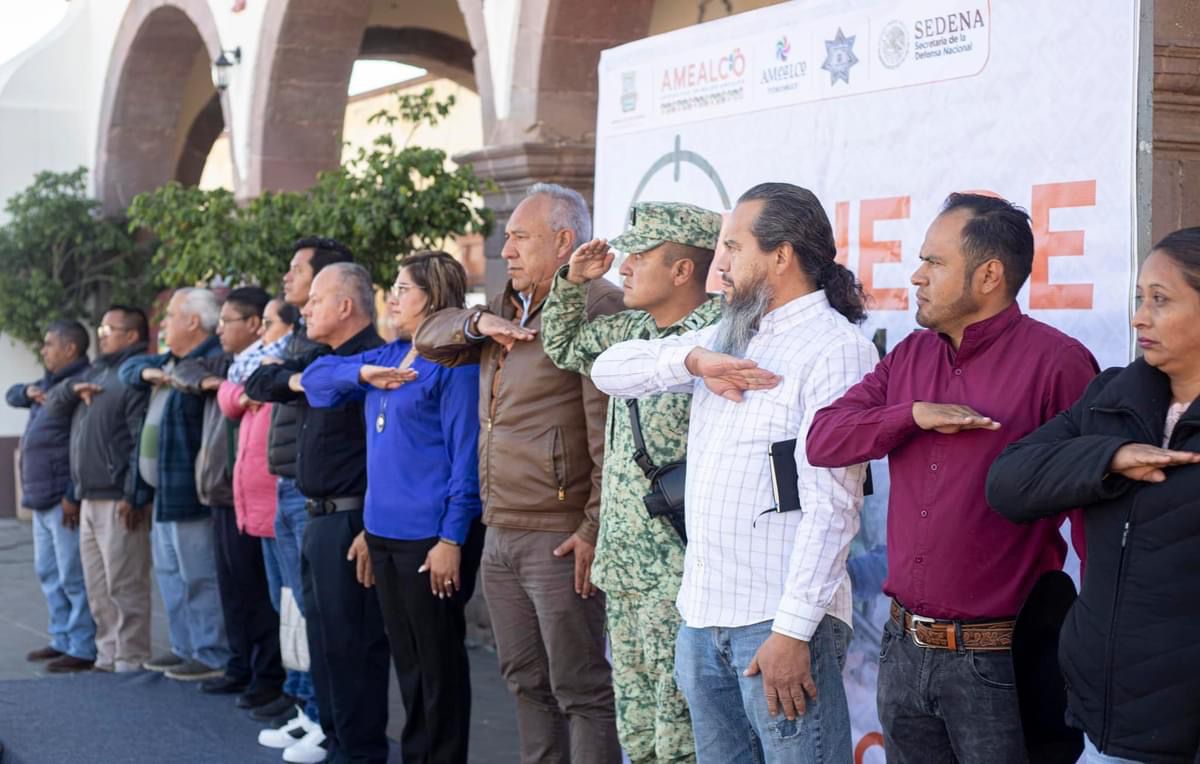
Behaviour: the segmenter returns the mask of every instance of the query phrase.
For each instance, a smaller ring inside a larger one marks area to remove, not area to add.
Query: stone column
[[[1181,227],[1200,225],[1200,4],[1192,0],[1155,0],[1154,14],[1153,145],[1152,238],[1156,241],[1164,235]]]

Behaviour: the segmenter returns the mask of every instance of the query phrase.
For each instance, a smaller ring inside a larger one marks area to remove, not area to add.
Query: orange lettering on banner
[[[1029,304],[1031,309],[1091,309],[1093,305],[1093,285],[1089,283],[1079,284],[1051,284],[1049,280],[1049,258],[1059,256],[1080,256],[1084,254],[1085,232],[1081,230],[1063,231],[1049,231],[1051,209],[1090,206],[1095,206],[1096,180],[1035,185],[1032,190],[1031,216],[1035,243],[1030,288]]]
[[[910,214],[910,196],[863,200],[860,207],[858,275],[865,291],[871,299],[869,307],[878,310],[906,310],[908,306],[908,288],[875,288],[873,284],[873,268],[878,263],[901,263],[902,257],[901,241],[875,241],[874,236],[874,224],[881,220],[906,219]]]
[[[849,252],[849,202],[836,202],[835,207],[835,214],[834,231],[836,252],[835,261],[844,266],[848,266]]]
[[[884,739],[880,732],[870,732],[863,736],[855,747],[854,756],[854,760],[855,764],[862,764],[866,751],[873,747],[884,748]]]

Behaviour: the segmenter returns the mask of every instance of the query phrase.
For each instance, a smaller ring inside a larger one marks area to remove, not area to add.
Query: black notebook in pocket
[[[772,483],[772,488],[775,505],[772,511],[783,513],[800,510],[801,506],[798,491],[798,473],[795,459],[796,439],[787,440],[771,443],[768,449]],[[873,485],[870,465],[868,465],[864,485],[864,496],[873,495]]]

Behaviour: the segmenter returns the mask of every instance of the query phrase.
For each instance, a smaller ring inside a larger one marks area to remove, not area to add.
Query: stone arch
[[[269,5],[264,19],[256,62],[250,122],[252,128],[244,193],[250,197],[264,190],[299,190],[311,186],[318,172],[338,166],[342,149],[341,140],[348,84],[354,61],[360,58],[394,60],[427,68],[430,72],[476,89],[470,43],[455,34],[457,24],[466,35],[454,6],[414,9],[410,6],[367,0],[347,0],[334,4],[324,0],[288,0]]]
[[[221,130],[212,131],[212,123],[228,124],[226,108],[221,102],[208,79],[209,63],[220,54],[220,42],[212,15],[206,0],[132,0],[127,9],[115,38],[101,104],[95,176],[96,190],[107,213],[120,213],[137,193],[150,190],[184,174],[184,180],[196,176],[187,157],[203,151],[204,156]],[[208,146],[200,146],[207,137]]]

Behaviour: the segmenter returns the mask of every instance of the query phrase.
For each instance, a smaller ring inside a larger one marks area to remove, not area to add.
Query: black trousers
[[[460,577],[463,588],[448,599],[439,599],[431,593],[429,572],[417,573],[437,539],[397,540],[367,534],[377,588],[398,681],[407,716],[401,743],[404,764],[463,764],[467,763],[471,704],[470,666],[465,646],[465,607],[473,593],[484,540],[484,526],[475,522],[462,549]]]
[[[278,615],[271,602],[263,556],[261,539],[239,532],[233,508],[213,507],[213,513],[218,585],[231,656],[226,667],[226,676],[249,683],[248,691],[257,694],[281,690],[285,677],[280,654]]]
[[[346,560],[352,540],[363,530],[362,509],[311,517],[306,525],[302,546],[301,569],[312,677],[321,724],[329,742],[326,762],[386,762],[388,755],[387,725],[388,643],[376,594],[357,582],[354,562]]]

